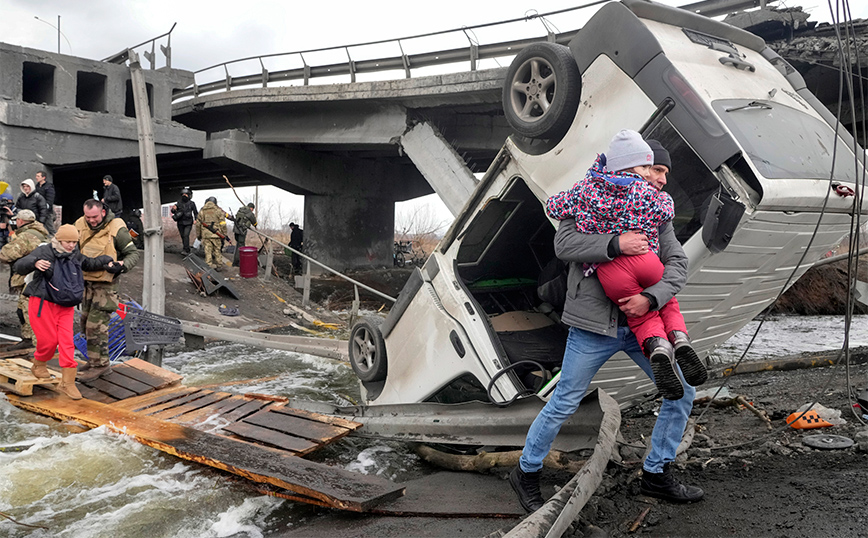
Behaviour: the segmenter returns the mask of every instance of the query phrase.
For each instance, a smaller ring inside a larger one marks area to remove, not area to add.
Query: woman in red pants
[[[62,371],[62,379],[57,389],[72,399],[82,399],[81,395],[75,384],[77,364],[74,358],[73,326],[74,320],[74,306],[82,301],[83,279],[82,270],[93,270],[108,269],[114,263],[110,256],[105,255],[94,258],[85,257],[78,250],[79,232],[74,226],[67,224],[60,227],[50,242],[39,246],[31,254],[14,262],[13,269],[18,274],[33,274],[33,278],[26,286],[23,292],[28,298],[29,320],[38,342],[31,370],[35,377],[44,379],[51,377],[46,364],[59,349],[59,361]]]

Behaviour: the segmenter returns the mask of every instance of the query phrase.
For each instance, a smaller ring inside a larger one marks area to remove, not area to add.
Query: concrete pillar
[[[340,272],[349,268],[388,267],[392,265],[392,252],[394,240],[394,203],[391,198],[381,197],[377,191],[357,192],[342,194],[331,194],[327,196],[309,195],[305,196],[304,223],[304,252]],[[312,272],[317,273],[314,265]]]
[[[424,122],[416,125],[401,137],[401,144],[405,152],[452,213],[456,217],[475,188],[477,181],[461,157],[455,150],[430,123]]]

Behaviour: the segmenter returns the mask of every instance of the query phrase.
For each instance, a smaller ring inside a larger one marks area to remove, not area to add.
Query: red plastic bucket
[[[242,278],[253,278],[258,276],[258,248],[251,246],[245,246],[243,247],[239,247],[239,273]]]

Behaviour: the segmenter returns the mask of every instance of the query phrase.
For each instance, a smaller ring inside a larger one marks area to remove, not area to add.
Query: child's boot
[[[673,348],[664,337],[649,337],[643,343],[644,354],[649,358],[657,387],[664,399],[677,400],[683,398],[684,392],[682,383],[675,369]]]
[[[685,380],[691,386],[699,386],[708,380],[708,374],[705,366],[694,350],[686,332],[674,330],[668,333],[669,340],[673,346],[676,360],[681,370]]]

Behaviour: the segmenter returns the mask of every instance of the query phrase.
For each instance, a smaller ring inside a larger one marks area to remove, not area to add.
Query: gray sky
[[[547,13],[581,5],[583,0],[500,0],[493,2],[458,0],[440,0],[428,2],[410,2],[406,0],[339,0],[307,2],[281,0],[211,1],[187,0],[0,0],[0,41],[50,51],[57,51],[57,18],[60,14],[61,52],[93,59],[101,59],[166,32],[176,23],[172,36],[173,67],[195,71],[217,63],[249,56],[330,47],[404,37],[519,18],[535,13]],[[542,23],[537,19],[491,29],[477,29],[472,33],[481,44],[535,35],[545,35]],[[404,41],[405,52],[412,53],[414,48],[429,51],[466,45],[466,38],[459,34],[446,38]],[[577,29],[594,10],[590,9],[548,17],[556,32]],[[280,212],[302,218],[301,201],[272,187],[260,188],[260,199],[279,197],[285,206]],[[803,8],[812,14],[812,20],[830,21],[827,3],[812,0]],[[868,0],[850,0],[853,18],[868,18]],[[416,203],[433,204],[436,214],[449,218],[444,206],[431,195]],[[239,204],[231,193],[218,194],[221,203],[234,208]],[[366,53],[377,55],[378,49],[353,51],[355,60]],[[198,82],[208,82],[219,76],[209,73]],[[242,197],[253,199],[251,188],[242,190]],[[663,0],[667,4],[680,5],[687,1]],[[203,193],[196,193],[195,200],[204,201]],[[344,52],[340,51],[337,61],[345,60]],[[234,75],[251,73],[248,67],[243,73],[230,71]],[[497,67],[493,62],[480,68]]]

